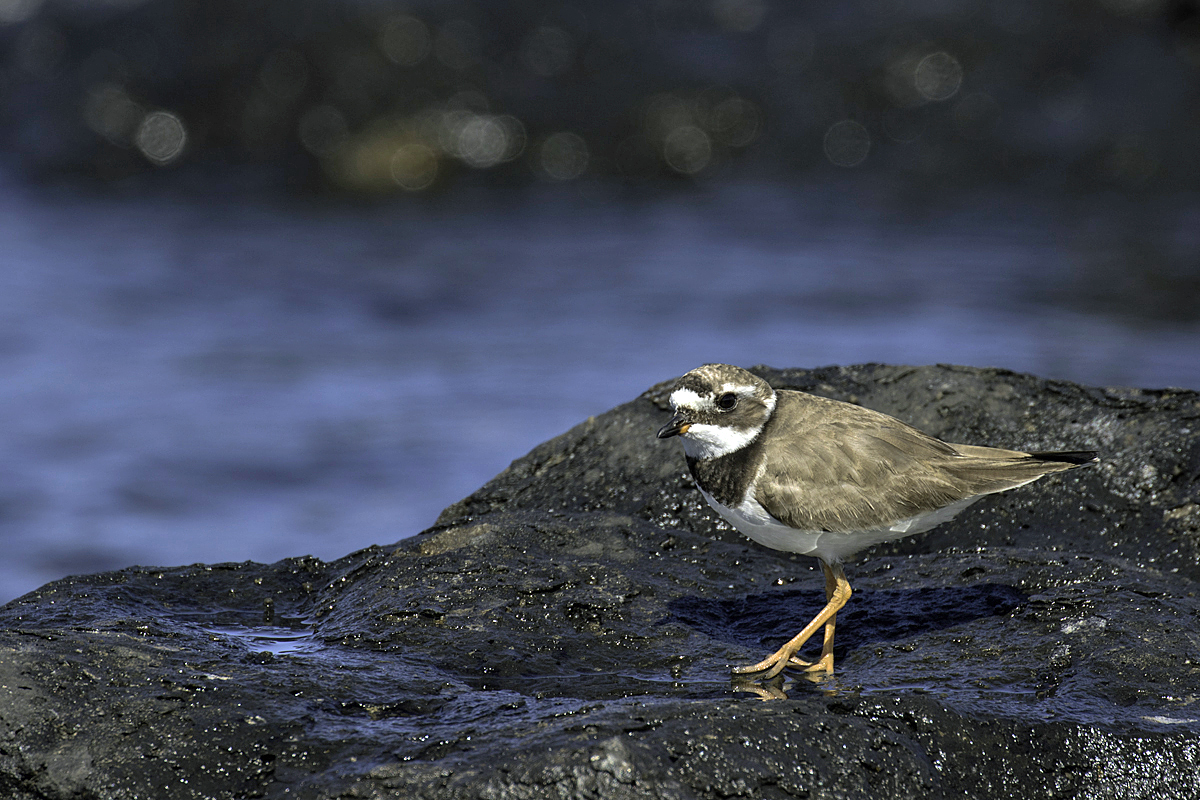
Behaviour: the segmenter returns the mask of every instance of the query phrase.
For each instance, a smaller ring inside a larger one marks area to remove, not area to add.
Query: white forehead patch
[[[670,404],[675,409],[682,408],[686,408],[693,411],[698,411],[704,408],[712,408],[712,401],[708,398],[703,398],[692,390],[685,388],[680,388],[673,391],[669,399]]]
[[[669,399],[673,408],[685,408],[695,411],[714,408],[714,403],[711,397],[702,397],[693,390],[685,388],[680,388],[673,391]],[[727,383],[720,387],[718,394],[733,393],[741,395],[753,395],[756,391],[756,387],[743,384]]]

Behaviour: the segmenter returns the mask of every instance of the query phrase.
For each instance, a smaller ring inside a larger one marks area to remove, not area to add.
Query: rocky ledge
[[[732,685],[728,665],[754,661],[792,634],[824,601],[815,561],[764,550],[737,536],[708,512],[686,475],[678,445],[652,435],[665,420],[665,384],[536,448],[418,536],[326,563],[311,559],[173,568],[135,568],[55,582],[0,609],[0,796],[15,798],[469,797],[473,798],[978,797],[1200,797],[1200,396],[1193,392],[1090,388],[994,370],[869,365],[811,370],[755,370],[774,383],[875,407],[949,440],[1036,449],[1097,448],[1105,461],[983,502],[936,531],[871,551],[847,567],[856,594],[839,619],[836,677],[816,684],[794,677],[769,685]]]

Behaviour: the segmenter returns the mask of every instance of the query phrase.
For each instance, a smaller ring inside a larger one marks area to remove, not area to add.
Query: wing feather
[[[765,433],[777,449],[763,463],[755,487],[755,498],[775,519],[800,530],[849,531],[882,528],[968,498],[1013,488],[1067,466],[1048,464],[1017,451],[945,443],[886,415],[863,408],[796,392],[780,391],[778,407]]]

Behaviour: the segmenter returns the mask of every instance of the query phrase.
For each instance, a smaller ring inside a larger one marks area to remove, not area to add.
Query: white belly
[[[773,517],[756,501],[749,498],[736,508],[725,507],[702,489],[699,489],[707,502],[732,526],[751,539],[767,547],[783,551],[815,556],[828,563],[839,563],[855,553],[873,545],[926,531],[952,518],[983,495],[979,495],[961,500],[939,509],[896,522],[886,527],[865,530],[837,532],[800,530],[786,525]]]

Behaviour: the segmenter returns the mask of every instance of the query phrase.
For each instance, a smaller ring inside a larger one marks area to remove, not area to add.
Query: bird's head
[[[706,364],[685,374],[675,385],[669,399],[673,412],[670,421],[658,431],[658,438],[680,436],[688,456],[701,460],[708,460],[735,452],[754,441],[774,411],[776,400],[775,392],[766,381],[741,368],[723,364]]]

